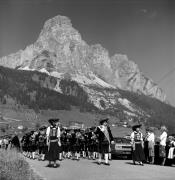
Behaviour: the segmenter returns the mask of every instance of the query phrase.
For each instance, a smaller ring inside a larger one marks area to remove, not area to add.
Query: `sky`
[[[109,51],[110,56],[114,55],[115,53],[126,54],[130,60],[132,60],[137,63],[141,71],[159,85],[167,95],[167,100],[175,107],[175,0],[0,0],[0,57],[16,52],[20,49],[24,49],[28,45],[34,43],[38,37],[45,21],[57,15],[61,15],[68,16],[71,20],[74,28],[75,28],[79,31],[83,38],[89,45],[99,43]]]

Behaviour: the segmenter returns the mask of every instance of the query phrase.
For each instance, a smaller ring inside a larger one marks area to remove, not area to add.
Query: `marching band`
[[[114,144],[115,142],[108,123],[108,118],[99,120],[99,126],[94,126],[86,129],[80,128],[74,128],[61,127],[59,119],[50,119],[47,121],[51,124],[48,126],[43,126],[35,131],[33,130],[23,135],[23,136],[20,142],[16,133],[12,138],[8,137],[0,138],[0,148],[7,149],[9,144],[11,148],[15,148],[19,151],[22,152],[25,157],[32,159],[38,159],[38,161],[49,161],[48,167],[58,167],[61,165],[56,162],[61,161],[65,159],[70,159],[78,161],[82,158],[97,160],[97,164],[99,165],[103,164],[108,166],[110,165],[109,160],[111,160],[111,144]],[[140,125],[136,125],[132,127],[133,131],[130,136],[131,140],[133,165],[137,163],[143,166],[143,162],[154,164],[156,154],[155,149],[155,136],[152,128],[147,129],[146,134],[144,138],[142,133],[140,130]],[[167,152],[167,130],[165,126],[161,126],[161,134],[159,138],[160,143],[158,152],[161,159],[161,165],[165,165],[165,160],[168,158],[172,165],[175,154],[175,139],[172,135],[168,139],[169,144]],[[104,163],[101,162],[104,158]]]

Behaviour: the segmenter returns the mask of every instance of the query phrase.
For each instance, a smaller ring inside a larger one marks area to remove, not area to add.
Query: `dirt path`
[[[58,168],[49,168],[45,166],[49,163],[46,161],[42,162],[40,161],[27,159],[27,160],[34,169],[35,170],[45,179],[50,180],[174,180],[175,178],[175,167],[166,167],[155,165],[147,165],[147,164],[143,166],[136,165],[132,165],[130,160],[114,160],[112,161],[110,166],[101,165],[97,165],[94,161],[83,159],[78,162],[77,161],[69,160],[65,160],[60,163],[62,165]]]

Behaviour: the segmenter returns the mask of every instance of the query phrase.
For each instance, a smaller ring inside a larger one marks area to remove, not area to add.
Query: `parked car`
[[[112,157],[120,156],[124,156],[128,158],[131,158],[132,151],[131,140],[124,137],[115,137],[114,140],[114,144],[111,145],[111,153]]]

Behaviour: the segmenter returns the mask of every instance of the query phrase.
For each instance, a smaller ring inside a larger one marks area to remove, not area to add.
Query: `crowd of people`
[[[111,144],[115,144],[111,130],[108,124],[108,118],[99,120],[99,126],[87,128],[86,129],[78,128],[74,129],[61,126],[59,119],[50,119],[47,121],[51,124],[48,126],[42,126],[37,130],[28,132],[24,135],[20,141],[16,133],[12,138],[8,137],[0,138],[0,148],[8,149],[9,148],[14,148],[23,153],[27,157],[33,159],[37,159],[40,161],[48,160],[48,167],[57,167],[60,165],[57,160],[61,161],[65,159],[70,159],[78,161],[82,158],[84,158],[96,160],[97,164],[99,165],[103,164],[108,166],[110,165],[109,161],[111,160]],[[155,164],[155,158],[158,152],[161,161],[161,165],[165,165],[166,158],[167,160],[168,158],[170,163],[172,166],[175,155],[174,147],[175,149],[175,138],[167,135],[167,128],[164,126],[161,127],[161,134],[158,138],[159,140],[158,151],[155,150],[155,146],[156,144],[154,130],[153,128],[146,129],[146,133],[144,136],[140,129],[141,125],[139,124],[132,127],[133,132],[132,132],[130,137],[131,141],[132,153],[132,159],[134,165],[138,164],[142,166],[146,163]]]
[[[158,141],[156,143],[155,139],[156,139],[153,128],[147,128],[146,131],[144,138],[143,139],[143,134],[140,130],[141,124],[140,126],[139,124],[132,127],[133,132],[131,134],[132,154],[133,162],[134,166],[136,163],[143,166],[144,165],[143,162],[149,163],[150,164],[154,164],[155,162],[155,157],[159,157],[160,163],[163,167],[164,166],[167,159],[169,161],[169,165],[172,165],[175,157],[175,150],[174,152],[175,144],[175,137],[173,136],[168,136],[167,132],[167,128],[165,126],[161,126],[160,132],[161,132],[160,136],[158,137],[157,138]]]
[[[20,145],[21,147],[20,142],[20,141],[16,132],[15,131],[14,135],[9,135],[1,136],[0,139],[0,149],[6,149],[4,150],[11,149],[17,149],[15,150],[20,151]]]

